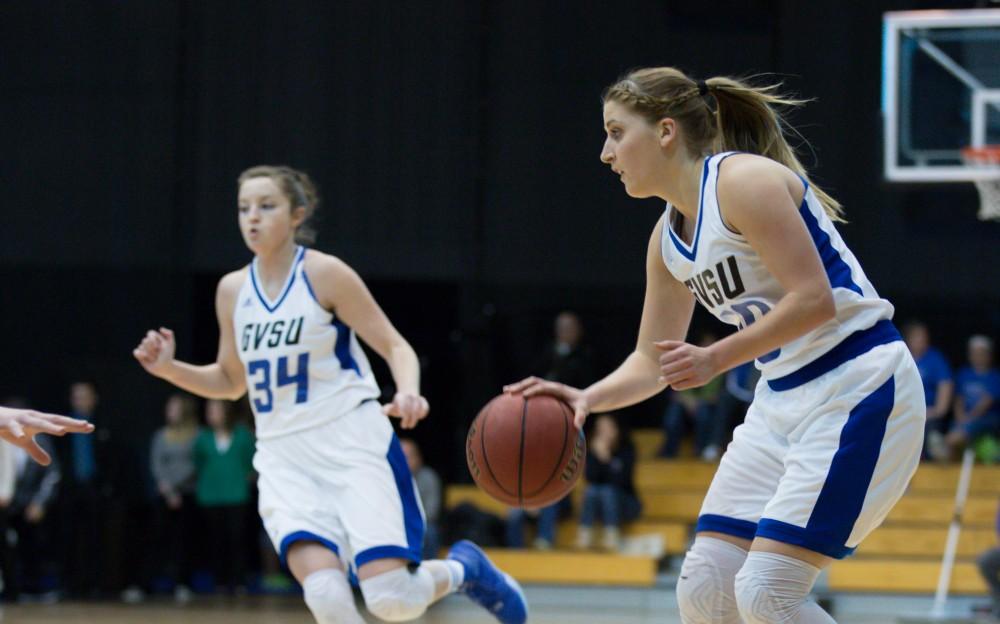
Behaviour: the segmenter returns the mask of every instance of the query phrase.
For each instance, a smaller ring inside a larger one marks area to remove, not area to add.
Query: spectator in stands
[[[536,531],[532,546],[540,550],[549,550],[555,545],[557,523],[560,519],[570,516],[572,511],[570,499],[567,497],[552,505],[539,509],[529,509],[513,508],[509,511],[505,521],[506,545],[512,548],[524,548],[525,542],[525,533],[529,524],[536,524]]]
[[[165,404],[165,426],[156,431],[152,440],[150,455],[150,467],[158,493],[154,513],[158,556],[156,560],[174,587],[175,597],[180,602],[187,602],[191,596],[190,588],[193,528],[195,469],[193,453],[194,440],[198,432],[197,415],[197,406],[193,397],[185,394],[172,394]]]
[[[960,370],[956,377],[956,397],[954,403],[954,422],[942,445],[935,441],[930,444],[929,449],[934,459],[947,459],[967,443],[983,435],[996,435],[1000,429],[1000,371],[993,367],[993,341],[984,335],[973,335],[968,342],[968,356],[970,365]]]
[[[589,441],[589,450],[585,467],[586,484],[577,538],[577,548],[590,548],[593,542],[593,526],[599,515],[604,528],[602,546],[609,550],[618,550],[621,546],[621,525],[637,518],[641,511],[641,504],[636,494],[633,479],[635,460],[635,451],[629,439],[623,435],[614,415],[609,413],[597,416]]]
[[[64,518],[62,524],[69,533],[69,556],[67,574],[67,588],[71,597],[82,598],[100,597],[110,571],[105,569],[108,543],[105,537],[108,511],[112,508],[117,466],[116,455],[112,445],[111,429],[102,423],[98,412],[99,394],[96,385],[92,381],[82,380],[71,383],[69,395],[71,417],[93,423],[96,428],[92,435],[63,438],[65,454],[63,477],[65,484],[63,491]]]
[[[595,380],[593,353],[584,340],[584,327],[578,315],[571,311],[563,311],[555,318],[553,342],[536,360],[528,373],[550,380],[577,387],[585,387]]]
[[[992,600],[989,610],[993,618],[1000,620],[1000,546],[995,546],[980,555],[977,559],[978,566],[983,577],[990,591]],[[998,511],[996,525],[997,538],[1000,540],[1000,508]]]
[[[423,457],[420,447],[413,439],[403,438],[400,442],[411,473],[417,485],[419,497],[424,510],[426,522],[423,549],[423,559],[437,559],[441,544],[440,539],[441,534],[439,524],[441,518],[442,500],[442,482],[436,471],[424,463]]]
[[[722,442],[720,433],[725,429],[719,422],[720,415],[718,410],[719,400],[722,393],[724,377],[717,376],[705,385],[680,392],[672,392],[664,419],[665,441],[659,452],[659,457],[670,458],[677,457],[681,440],[687,428],[687,421],[692,422],[694,433],[694,454],[708,461],[713,461],[719,457]],[[705,348],[715,342],[715,336],[709,333],[703,333],[697,345]]]
[[[237,593],[244,591],[246,580],[245,533],[251,481],[253,474],[252,460],[255,444],[253,436],[243,424],[233,424],[232,403],[220,400],[209,400],[206,404],[206,428],[199,432],[194,444],[194,458],[197,476],[196,487],[196,499],[204,514],[207,542],[212,549],[211,562],[217,587],[225,586],[229,591]]]
[[[45,521],[51,504],[54,500],[61,477],[60,463],[55,455],[52,439],[47,436],[39,436],[36,441],[53,458],[49,466],[43,466],[32,460],[24,449],[4,444],[1,470],[7,475],[6,489],[0,497],[0,570],[3,580],[3,596],[5,600],[16,601],[22,592],[26,594],[41,594],[46,589],[41,586],[42,566],[45,555],[43,545],[49,540],[45,534]],[[4,404],[11,407],[28,408],[22,400],[13,400]]]
[[[925,457],[929,457],[929,448],[936,437],[939,444],[947,430],[947,417],[952,403],[954,387],[951,369],[947,360],[939,350],[931,346],[928,327],[920,321],[911,321],[904,328],[904,339],[917,365],[923,384],[927,409],[927,416],[925,442],[926,446]]]

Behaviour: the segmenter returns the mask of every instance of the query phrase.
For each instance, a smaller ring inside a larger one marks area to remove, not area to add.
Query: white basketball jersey
[[[258,275],[256,257],[249,267],[248,276],[239,293],[234,310],[234,327],[237,350],[245,368],[248,394],[255,415],[257,438],[264,439],[295,432],[324,424],[348,412],[366,400],[377,398],[380,393],[369,363],[352,330],[319,304],[304,270],[305,248],[299,247],[287,280],[277,298],[272,301],[265,293]]]
[[[698,213],[691,244],[686,244],[675,230],[682,221],[681,215],[668,203],[660,248],[665,264],[674,277],[683,282],[705,308],[720,320],[743,329],[768,313],[786,293],[745,238],[728,227],[722,219],[717,193],[717,181],[720,164],[734,151],[706,157],[702,176]],[[799,210],[824,266],[832,287],[837,317],[778,349],[758,358],[756,364],[764,379],[770,380],[793,373],[829,351],[854,332],[871,328],[878,322],[892,317],[893,307],[887,300],[880,298],[852,253],[846,246],[810,187],[805,183],[806,191]]]

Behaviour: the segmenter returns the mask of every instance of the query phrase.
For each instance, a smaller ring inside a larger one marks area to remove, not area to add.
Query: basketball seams
[[[520,433],[520,443],[518,463],[518,472],[517,487],[518,505],[523,507],[524,502],[523,495],[523,471],[525,451],[525,434],[529,400],[523,397],[522,406],[522,411]]]
[[[488,405],[482,416],[482,426],[480,432],[480,440],[482,453],[483,463],[493,482],[503,493],[509,496],[515,496],[507,490],[497,478],[490,465],[486,447],[486,427],[491,411]]]
[[[566,407],[565,403],[556,399],[560,409],[560,414],[563,415],[564,433],[562,446],[560,452],[557,457],[556,463],[552,472],[548,478],[533,492],[529,494],[529,497],[537,494],[543,491],[562,470],[565,463],[565,458],[566,448],[569,436],[569,422],[573,415],[567,416]]]

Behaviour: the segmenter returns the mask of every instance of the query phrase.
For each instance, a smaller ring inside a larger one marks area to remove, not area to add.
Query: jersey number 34
[[[272,388],[272,370],[271,361],[266,359],[250,361],[247,366],[248,376],[253,383],[252,399],[255,410],[258,414],[271,412],[274,407],[273,390],[288,385],[295,384],[295,404],[305,403],[308,399],[308,376],[309,352],[298,354],[296,371],[293,375],[289,373],[288,356],[283,356],[277,359],[276,385]]]

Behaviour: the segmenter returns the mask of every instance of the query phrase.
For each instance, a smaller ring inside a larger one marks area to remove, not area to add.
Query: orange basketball
[[[535,508],[551,505],[570,492],[581,476],[586,458],[586,443],[583,433],[574,426],[573,410],[565,403],[551,396],[537,396],[526,399],[520,395],[501,394],[489,402],[479,413],[469,429],[466,445],[467,462],[474,480],[481,489],[497,500],[512,506]]]

